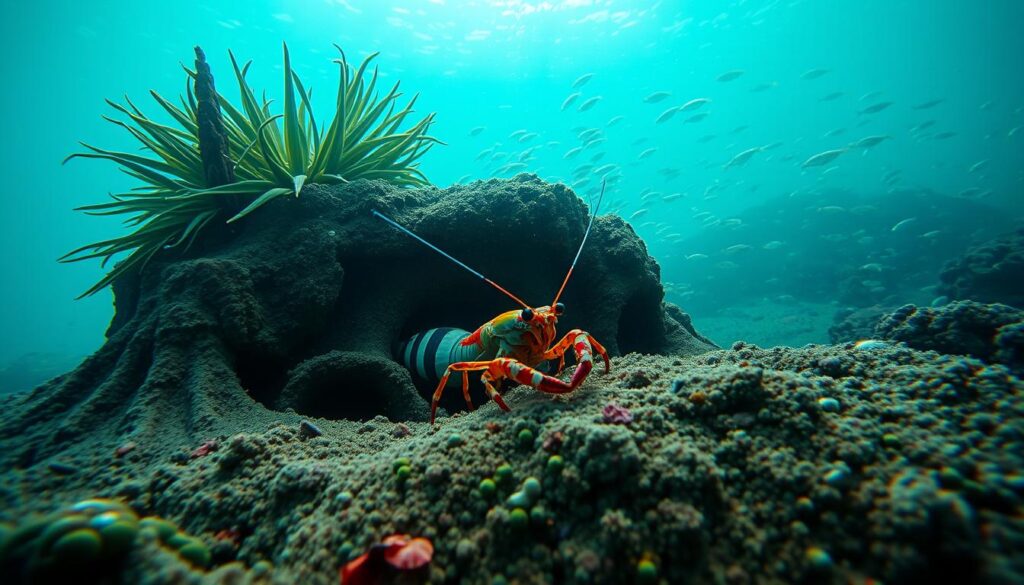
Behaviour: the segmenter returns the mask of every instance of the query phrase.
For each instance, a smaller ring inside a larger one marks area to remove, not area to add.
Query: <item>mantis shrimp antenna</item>
[[[578,261],[588,236],[601,204],[605,190],[606,180],[603,180],[600,194],[594,210],[591,216],[587,227],[579,248],[562,284],[550,306],[554,308],[558,301]]]
[[[422,243],[481,279],[497,289],[514,300],[525,308],[530,308],[526,303],[510,292],[485,276],[424,239],[385,215],[376,210],[372,210],[373,215],[383,220],[392,226]]]

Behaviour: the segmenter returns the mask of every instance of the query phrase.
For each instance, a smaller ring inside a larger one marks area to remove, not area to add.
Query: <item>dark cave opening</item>
[[[292,378],[276,404],[277,408],[291,408],[300,414],[331,419],[368,420],[393,410],[388,403],[390,397],[395,395],[388,389],[405,382],[405,374],[396,363],[364,353],[332,351],[307,362],[301,367],[303,371]]]
[[[643,353],[659,353],[659,335],[652,335],[652,331],[661,331],[664,327],[660,310],[660,298],[653,300],[649,297],[651,293],[646,291],[638,291],[624,304],[619,318],[617,342],[621,355],[632,352]]]
[[[236,354],[234,362],[234,369],[240,384],[249,396],[266,407],[271,408],[285,382],[290,365],[279,359],[264,355],[256,355],[245,352]]]

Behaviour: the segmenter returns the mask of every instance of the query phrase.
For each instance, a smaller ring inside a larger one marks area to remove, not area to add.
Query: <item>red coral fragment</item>
[[[218,446],[217,442],[211,439],[206,441],[191,453],[191,458],[194,459],[206,456],[217,450]]]
[[[610,403],[605,406],[602,412],[604,423],[629,425],[633,420],[633,414],[626,408],[613,403]]]
[[[388,575],[393,576],[397,573],[411,575],[417,574],[429,564],[432,559],[434,548],[430,540],[421,537],[412,538],[408,535],[395,534],[384,539],[382,543],[372,546],[369,551],[349,562],[339,570],[342,585],[375,585],[386,582]]]

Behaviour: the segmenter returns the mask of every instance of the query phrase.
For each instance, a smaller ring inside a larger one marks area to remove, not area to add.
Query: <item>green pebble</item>
[[[79,563],[93,560],[97,558],[102,548],[101,536],[94,530],[86,528],[74,530],[60,537],[53,545],[52,552],[59,562]]]
[[[637,583],[646,584],[655,583],[657,580],[657,567],[655,563],[649,560],[641,560],[637,566]]]
[[[531,501],[536,499],[541,495],[542,489],[540,481],[533,477],[529,477],[524,482],[522,490]]]
[[[462,444],[462,440],[461,436],[457,433],[453,433],[447,438],[447,443],[448,447],[456,447]]]
[[[892,433],[885,433],[882,438],[882,442],[885,447],[893,448],[898,447],[900,443],[900,439],[896,434]]]
[[[532,448],[534,444],[534,434],[529,428],[525,428],[520,431],[518,435],[518,439],[520,444],[523,448]]]
[[[525,529],[528,523],[528,513],[522,508],[516,508],[509,514],[509,522],[514,529],[520,530]]]
[[[156,517],[148,517],[142,519],[139,524],[141,529],[150,528],[156,531],[159,538],[165,542],[177,533],[177,528],[175,524],[162,518]]]
[[[522,491],[516,491],[507,498],[507,503],[508,505],[516,508],[529,506],[531,499]]]
[[[411,475],[412,471],[410,466],[406,465],[405,466],[399,467],[396,472],[396,476],[399,482],[403,482],[409,479]]]
[[[406,467],[411,466],[411,460],[407,457],[400,457],[395,460],[393,464],[393,471],[397,472],[401,467]]]
[[[346,562],[350,559],[355,548],[355,545],[350,541],[346,541],[339,547],[338,556],[342,562]]]
[[[559,473],[564,466],[564,458],[560,455],[552,455],[548,460],[547,465],[547,469],[550,473],[555,474]]]
[[[955,468],[946,466],[940,470],[939,478],[942,485],[947,488],[954,489],[960,488],[963,484],[965,478]]]
[[[512,478],[512,467],[508,464],[502,464],[496,469],[495,476],[496,480],[500,482],[504,482]]]
[[[539,506],[535,506],[530,511],[530,519],[533,524],[541,526],[545,524],[548,518],[548,515],[544,508]]]
[[[100,531],[103,541],[103,549],[105,554],[114,555],[119,555],[128,551],[132,546],[139,531],[137,523],[125,520],[120,520],[102,528]]]
[[[82,528],[87,528],[89,522],[85,515],[78,514],[74,514],[59,518],[47,524],[39,536],[38,541],[44,550],[49,547],[61,537],[74,530]]]
[[[494,480],[489,478],[484,478],[480,483],[479,488],[481,493],[485,498],[489,498],[493,497],[496,492],[496,484]]]
[[[815,570],[825,570],[831,568],[833,563],[832,559],[828,552],[818,547],[812,547],[806,548],[805,557],[811,568]]]
[[[189,542],[183,546],[178,551],[179,555],[193,564],[199,567],[205,567],[209,566],[211,559],[211,553],[208,547],[201,541],[192,537]]]
[[[175,549],[179,549],[188,544],[192,541],[191,537],[184,533],[178,532],[166,540],[165,543],[169,546]]]

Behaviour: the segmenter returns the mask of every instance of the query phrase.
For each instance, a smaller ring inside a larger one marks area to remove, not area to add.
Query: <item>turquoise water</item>
[[[274,98],[281,89],[281,41],[288,42],[294,68],[312,89],[319,118],[327,115],[337,80],[332,43],[341,44],[353,61],[375,50],[383,78],[419,95],[418,112],[438,112],[433,134],[448,143],[426,156],[422,168],[436,185],[525,171],[568,182],[590,176],[579,192],[591,195],[599,180],[579,165],[613,165],[606,209],[631,219],[674,284],[668,297],[686,307],[687,293],[711,279],[743,279],[742,272],[705,273],[697,280],[685,257],[718,253],[693,244],[706,233],[730,247],[788,240],[784,235],[755,241],[740,229],[731,241],[721,235],[738,215],[778,198],[814,197],[814,208],[846,207],[853,197],[870,197],[883,209],[894,192],[929,193],[980,202],[971,223],[1018,222],[1022,212],[1024,84],[1017,62],[1024,49],[1019,29],[1024,7],[1020,2],[847,1],[629,2],[607,0],[367,2],[340,0],[292,2],[129,3],[25,2],[8,6],[0,25],[5,50],[3,108],[6,132],[0,163],[8,188],[0,200],[3,288],[0,294],[0,365],[30,353],[74,357],[95,350],[113,310],[108,290],[79,302],[73,299],[104,274],[96,261],[61,265],[54,260],[74,247],[118,234],[117,222],[86,217],[71,208],[101,201],[106,193],[132,188],[132,179],[96,160],[59,164],[82,141],[115,149],[135,148],[128,135],[99,117],[112,112],[102,100],[128,95],[147,112],[156,111],[147,90],[176,97],[186,82],[178,62],[191,64],[193,44],[204,47],[221,91],[233,98],[227,50],[254,61],[248,80]],[[564,159],[587,129],[597,129],[605,140]],[[848,149],[826,165],[801,167],[812,155],[835,149]],[[656,123],[665,110],[701,98],[707,104]],[[886,137],[870,150],[849,145],[870,136]],[[577,111],[585,99],[601,97],[588,111]],[[576,90],[582,95],[563,111],[562,104]],[[918,236],[940,230],[917,224]],[[855,216],[835,228],[854,230]],[[572,83],[588,73],[593,76],[575,90]],[[918,217],[911,207],[896,220]],[[522,143],[520,129],[537,135]],[[522,159],[522,167],[501,169]]]

